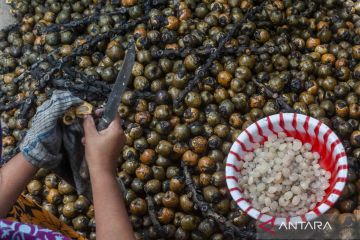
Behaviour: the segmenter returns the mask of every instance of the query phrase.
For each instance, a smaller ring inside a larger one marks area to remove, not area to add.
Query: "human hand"
[[[83,141],[85,148],[85,156],[89,169],[90,175],[106,173],[116,174],[117,160],[124,145],[125,141],[125,136],[120,124],[120,118],[118,114],[113,122],[112,121],[108,128],[99,132],[97,131],[94,120],[92,116],[89,115],[84,118],[84,131],[85,135]]]
[[[40,167],[45,168],[54,169],[60,164],[62,157],[61,153],[62,135],[61,127],[58,123],[58,121],[70,107],[78,105],[84,102],[79,98],[75,97],[68,91],[55,90],[50,100],[44,102],[38,109],[32,120],[31,128],[28,131],[23,141],[20,146],[20,150],[28,161],[34,166],[40,168]]]

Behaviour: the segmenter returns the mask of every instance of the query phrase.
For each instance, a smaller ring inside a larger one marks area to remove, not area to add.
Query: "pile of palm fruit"
[[[38,106],[48,98],[54,89],[66,89],[97,107],[104,103],[119,70],[129,41],[135,41],[137,51],[136,62],[132,71],[132,78],[118,111],[125,123],[126,144],[119,159],[118,175],[126,185],[125,197],[130,219],[138,239],[228,239],[253,238],[256,223],[240,210],[232,199],[225,183],[225,161],[232,143],[242,130],[260,118],[280,112],[297,112],[309,115],[325,123],[337,133],[346,149],[349,167],[348,180],[340,200],[328,213],[335,222],[351,225],[360,220],[360,82],[360,2],[348,0],[196,0],[107,0],[10,0],[13,14],[18,18],[19,23],[0,31],[0,107],[3,130],[4,156],[9,158],[18,151],[17,146],[23,137]],[[26,194],[89,239],[96,239],[92,204],[82,196],[77,196],[73,188],[54,174],[42,169],[28,186]],[[340,239],[353,236],[350,228],[340,232]]]

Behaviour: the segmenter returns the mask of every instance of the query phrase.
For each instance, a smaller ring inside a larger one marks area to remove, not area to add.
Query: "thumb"
[[[98,135],[98,131],[97,131],[93,117],[91,115],[87,115],[84,117],[84,121],[83,125],[84,129],[85,137],[88,136],[93,136]]]
[[[122,130],[121,124],[121,120],[119,114],[116,114],[115,118],[114,119],[110,124],[108,128],[111,129]]]

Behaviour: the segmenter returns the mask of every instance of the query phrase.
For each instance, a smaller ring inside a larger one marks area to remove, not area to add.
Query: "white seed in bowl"
[[[321,201],[325,195],[325,190],[330,186],[329,181],[331,177],[331,173],[322,168],[319,164],[320,155],[316,152],[311,152],[313,146],[309,143],[304,144],[299,140],[292,137],[288,137],[282,132],[277,135],[270,135],[263,145],[258,144],[254,144],[254,152],[245,155],[239,180],[239,185],[244,191],[244,196],[252,199],[253,206],[261,212],[283,217],[304,214],[316,206],[317,202]]]

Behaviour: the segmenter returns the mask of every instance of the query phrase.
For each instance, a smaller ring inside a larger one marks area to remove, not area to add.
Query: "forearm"
[[[1,168],[0,169],[0,218],[5,217],[8,212],[16,201],[18,197],[25,188],[27,184],[32,178],[36,174],[37,168],[30,164],[25,158],[22,153],[19,153]]]
[[[115,239],[117,240],[121,239],[128,240],[134,239],[134,235],[133,230],[128,217],[124,201],[117,182],[116,178],[114,174],[106,173],[102,174],[98,173],[92,174],[90,169],[91,182],[92,186],[94,204],[96,225],[96,233],[97,239],[104,240],[104,239],[109,240]]]

